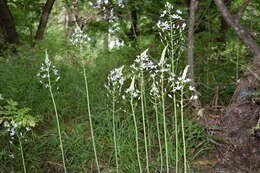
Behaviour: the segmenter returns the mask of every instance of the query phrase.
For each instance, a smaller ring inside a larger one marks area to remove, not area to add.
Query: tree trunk
[[[133,7],[133,9],[131,11],[131,34],[132,40],[136,40],[137,38],[137,34],[138,30],[137,26],[138,24],[137,11],[135,7]]]
[[[195,16],[195,13],[198,5],[198,1],[196,0],[192,0],[190,1],[190,5],[189,12],[190,10],[189,22],[188,39],[188,46],[187,44],[188,50],[188,54],[187,59],[189,67],[189,74],[188,72],[189,77],[191,80],[191,87],[192,85],[195,89],[196,83],[195,85],[194,67],[194,54],[193,50],[194,46],[193,44],[194,40],[193,36],[194,34]],[[193,106],[194,106],[198,111],[200,107],[200,103],[198,99],[192,101]]]
[[[76,19],[73,9],[72,10],[69,6],[67,9],[68,14],[67,19],[67,38],[70,39],[75,29]]]
[[[2,29],[5,41],[11,44],[17,44],[18,42],[18,35],[16,31],[15,25],[13,21],[13,18],[9,9],[7,5],[6,0],[0,0],[0,16],[1,20],[0,21],[0,25]]]
[[[67,16],[67,29],[68,27],[67,34],[67,38],[70,39],[75,29],[77,21],[76,20],[76,12],[75,10],[77,6],[77,0],[72,0],[69,2],[67,2],[66,7],[68,15]]]
[[[133,47],[137,48],[138,46],[137,40],[138,34],[138,19],[136,6],[136,2],[134,2],[130,8],[131,25],[130,31],[129,38],[132,43],[130,43],[134,46]]]
[[[104,25],[106,25],[105,30],[103,37],[103,48],[105,52],[108,52],[109,50],[109,36],[110,38],[109,28],[110,22],[109,22],[111,15],[111,10],[112,10],[110,6],[109,5],[111,4],[104,4],[105,9],[104,14],[104,20],[106,24]]]
[[[257,44],[253,39],[248,31],[238,22],[236,17],[232,16],[225,5],[222,0],[214,0],[214,1],[225,20],[230,27],[232,27],[240,38],[245,44],[249,50],[253,55],[254,56],[251,67],[244,75],[240,80],[233,97],[232,99],[232,103],[240,102],[239,101],[239,96],[241,91],[244,91],[249,89],[253,87],[254,83],[256,82],[257,76],[260,76],[260,48]]]
[[[46,28],[49,16],[51,12],[51,10],[54,4],[55,0],[47,0],[45,5],[43,9],[43,10],[39,24],[38,29],[36,33],[35,39],[38,40],[43,40],[44,34],[44,32]]]

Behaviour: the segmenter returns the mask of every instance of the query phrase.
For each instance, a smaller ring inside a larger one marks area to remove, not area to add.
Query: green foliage
[[[28,113],[32,110],[31,109],[26,107],[24,108],[18,108],[18,103],[10,99],[11,100],[7,100],[6,103],[1,106],[2,104],[0,106],[0,124],[2,124],[6,127],[10,127],[10,122],[12,121],[16,121],[14,122],[18,123],[18,127],[20,129],[28,127],[35,127],[36,125],[37,120],[31,115]]]
[[[13,144],[9,143],[10,137],[4,124],[11,124],[11,121],[20,122],[19,132],[27,133],[22,140],[24,153],[28,172],[40,172],[50,167],[50,163],[56,166],[61,162],[58,137],[53,116],[54,111],[48,90],[42,87],[36,75],[44,59],[44,50],[48,49],[51,61],[55,63],[60,71],[61,78],[58,85],[59,89],[54,95],[61,124],[67,166],[69,171],[80,172],[89,172],[95,170],[94,154],[92,150],[90,128],[87,116],[86,97],[82,67],[82,63],[86,64],[86,69],[88,81],[94,131],[98,158],[100,158],[100,167],[106,172],[116,172],[116,162],[114,156],[111,105],[111,98],[106,97],[107,93],[104,85],[107,81],[107,74],[113,69],[123,65],[130,65],[138,54],[149,47],[149,58],[152,57],[154,61],[158,61],[164,45],[160,41],[160,37],[156,25],[164,8],[165,1],[151,0],[132,1],[128,0],[124,1],[127,8],[120,8],[116,6],[117,1],[110,1],[114,14],[118,18],[109,22],[105,21],[102,10],[91,7],[86,0],[79,1],[74,10],[78,16],[79,24],[92,40],[87,45],[82,45],[83,53],[72,45],[67,37],[68,28],[65,20],[72,1],[56,1],[45,34],[45,39],[33,48],[31,46],[42,9],[44,1],[30,0],[9,0],[8,4],[14,17],[21,43],[17,48],[19,54],[15,55],[7,51],[1,52],[0,59],[0,92],[4,95],[4,99],[0,96],[0,145],[5,147],[0,152],[0,172],[7,173],[13,169],[18,173],[22,167],[19,145],[17,139],[12,140]],[[201,1],[197,12],[194,47],[195,59],[195,76],[203,105],[228,105],[236,85],[236,81],[240,78],[251,58],[246,49],[233,30],[223,25],[223,19],[211,1]],[[129,105],[125,102],[117,102],[115,112],[115,122],[119,161],[119,172],[137,172],[138,168],[136,157],[135,126],[133,122]],[[201,156],[209,153],[212,147],[208,142],[209,136],[205,127],[200,126],[188,112],[190,111],[188,106],[184,113],[184,128],[186,135],[188,164],[190,165]],[[152,154],[159,151],[154,109],[150,97],[145,106],[147,117],[147,131],[148,149],[151,172],[157,172],[160,166],[159,155]],[[183,145],[180,132],[181,128],[175,129],[172,116],[173,108],[170,104],[172,100],[168,98],[166,102],[166,119],[168,140],[167,144],[171,170],[174,169],[176,137],[174,131],[179,136],[178,155],[183,158]],[[257,0],[250,3],[241,20],[242,24],[252,30],[259,31],[258,19],[260,14],[258,9],[260,4]],[[141,165],[145,166],[145,150],[142,129],[141,107],[135,104],[138,131],[140,135],[138,139],[140,144]],[[104,41],[103,37],[108,28],[116,30],[110,33],[110,37],[125,41],[123,46],[104,51],[103,45]],[[186,30],[183,34],[182,54],[173,57],[178,59],[178,74],[186,64]],[[175,9],[182,9],[184,22],[187,23],[188,15],[187,5],[184,1],[176,0],[171,0]],[[136,40],[131,38],[132,13],[137,12],[137,23],[138,31]],[[229,3],[229,8],[235,15],[243,1],[236,0]],[[253,101],[258,102],[259,90],[252,97]],[[147,85],[151,84],[148,73],[144,75]],[[260,42],[257,31],[253,36],[256,42]],[[34,131],[27,132],[25,127],[35,127]],[[133,75],[129,71],[124,75],[128,79]],[[168,44],[176,36],[168,39],[164,44]],[[159,126],[163,127],[162,119],[159,118]],[[176,51],[180,45],[172,46]],[[159,136],[164,134],[161,128]],[[139,80],[136,85],[140,87]],[[162,112],[161,107],[157,111]],[[185,95],[184,100],[189,98]],[[149,94],[147,89],[145,95]],[[177,99],[181,99],[178,94]],[[159,117],[163,116],[159,112]]]

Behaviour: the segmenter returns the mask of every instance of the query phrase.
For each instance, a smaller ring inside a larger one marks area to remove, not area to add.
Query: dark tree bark
[[[14,24],[12,15],[7,5],[6,0],[0,0],[0,25],[2,29],[5,41],[11,44],[17,44],[18,42],[18,33],[17,35],[15,24]]]
[[[35,39],[38,40],[43,40],[44,34],[44,32],[46,28],[48,20],[50,14],[55,1],[56,0],[47,0],[45,5],[43,9],[43,10],[39,24],[38,29],[36,33]]]
[[[131,38],[132,40],[136,40],[137,39],[138,27],[138,22],[137,11],[135,7],[133,7],[133,9],[131,11]]]
[[[194,54],[193,50],[194,46],[193,41],[194,43],[194,39],[193,37],[194,33],[195,17],[195,13],[198,5],[198,1],[196,0],[191,0],[190,3],[189,14],[190,12],[189,21],[188,39],[188,46],[187,44],[188,50],[188,54],[187,59],[189,67],[189,74],[188,72],[189,77],[191,80],[191,86],[195,87],[196,86],[195,82],[194,67]],[[200,103],[198,99],[192,101],[193,106],[194,106],[198,111],[200,107]]]

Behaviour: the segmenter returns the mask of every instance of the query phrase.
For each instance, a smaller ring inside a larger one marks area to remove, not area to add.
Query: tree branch
[[[260,63],[260,49],[259,47],[253,39],[250,34],[240,23],[236,23],[235,21],[235,17],[231,15],[229,11],[225,5],[222,0],[214,0],[214,1],[217,6],[219,10],[222,14],[225,20],[228,24],[230,26],[233,28],[240,38],[246,45],[251,53],[255,56],[253,64],[254,63]]]

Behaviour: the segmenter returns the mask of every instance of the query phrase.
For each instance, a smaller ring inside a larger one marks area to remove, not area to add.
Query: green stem
[[[171,70],[174,74],[174,69],[175,71],[174,66],[174,59],[173,61],[174,57],[174,51],[173,47],[174,47],[173,32],[173,27],[171,26],[170,36],[171,38],[170,42],[171,44]],[[171,22],[172,24],[172,20],[171,18]]]
[[[112,119],[113,123],[113,132],[114,148],[115,152],[116,166],[117,173],[119,173],[119,166],[118,161],[117,146],[116,131],[115,115],[115,91],[113,91],[113,97],[112,95],[113,99],[112,108],[113,116],[112,114],[113,118],[113,121]]]
[[[60,146],[62,157],[63,165],[64,169],[64,173],[67,173],[66,165],[65,161],[65,157],[64,152],[62,139],[60,126],[58,114],[56,104],[52,90],[52,87],[50,77],[50,73],[48,68],[47,73],[48,71],[48,78],[49,90],[53,104],[55,112],[56,122],[58,131]]]
[[[134,107],[133,101],[133,97],[131,95],[131,106],[134,123],[135,129],[135,135],[136,147],[136,151],[138,162],[139,168],[139,172],[142,173],[141,161],[140,160],[139,150],[138,135],[138,131],[136,119]]]
[[[184,121],[184,106],[183,101],[184,97],[183,99],[184,91],[184,87],[182,87],[181,92],[181,117],[182,133],[183,149],[184,165],[184,173],[187,173],[187,166],[186,151],[186,145],[185,136]]]
[[[175,122],[174,120],[175,126],[175,152],[176,150],[175,157],[175,169],[176,171],[174,172],[178,173],[178,126],[177,111],[177,106],[176,99],[176,95],[174,92],[173,96],[174,110],[174,116]]]
[[[147,173],[151,172],[149,170],[149,158],[148,153],[147,138],[146,130],[145,119],[145,115],[144,100],[144,81],[143,72],[141,72],[141,99],[142,115],[143,128],[144,136],[145,149],[146,161],[146,165]]]
[[[87,104],[89,119],[90,128],[91,132],[92,142],[95,158],[95,160],[97,168],[98,173],[100,173],[100,169],[98,161],[96,148],[94,134],[92,123],[92,120],[90,108],[89,93],[88,88],[88,84],[87,80],[85,67],[83,65],[84,78],[85,84],[86,94],[87,100]]]
[[[27,173],[26,168],[26,166],[24,156],[23,150],[22,143],[19,136],[18,135],[19,145],[21,154],[23,167],[24,173]]]
[[[163,170],[163,160],[162,147],[160,137],[160,131],[159,122],[158,111],[158,107],[156,102],[154,105],[156,117],[156,121],[157,133],[159,146],[160,154],[160,164],[161,162],[160,172],[164,171]]]
[[[162,108],[163,119],[164,133],[164,141],[165,145],[166,161],[166,172],[169,173],[169,166],[168,153],[167,138],[167,129],[166,122],[165,107],[164,92],[164,85],[163,78],[162,76],[161,83],[161,92]]]

